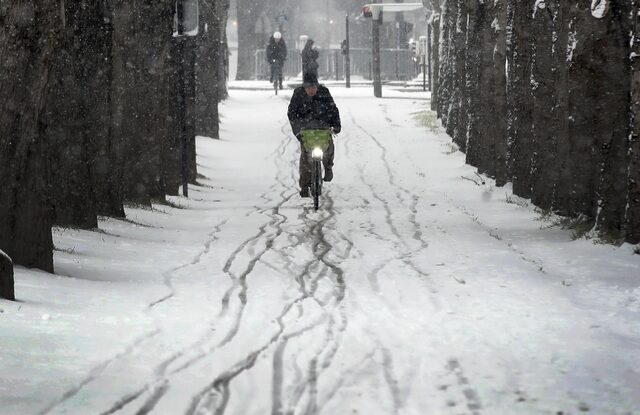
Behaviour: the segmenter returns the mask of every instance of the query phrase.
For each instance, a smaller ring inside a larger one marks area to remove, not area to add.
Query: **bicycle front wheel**
[[[322,162],[319,160],[314,160],[313,167],[312,182],[313,180],[313,189],[314,209],[317,211],[319,208],[319,198],[322,192],[322,184],[323,180],[322,175]]]

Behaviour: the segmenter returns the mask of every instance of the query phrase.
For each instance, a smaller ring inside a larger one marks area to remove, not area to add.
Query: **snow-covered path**
[[[268,91],[235,91],[223,108],[223,141],[199,140],[202,186],[192,189],[192,200],[174,199],[182,208],[158,206],[152,211],[129,209],[130,222],[104,220],[101,233],[66,230],[56,234],[58,271],[68,277],[56,278],[25,270],[17,272],[19,304],[0,302],[0,413],[139,414],[573,414],[640,414],[640,257],[628,246],[613,248],[585,240],[571,241],[570,232],[548,227],[528,204],[480,181],[438,129],[418,125],[412,113],[426,110],[428,102],[423,94],[385,90],[388,99],[372,100],[369,89],[337,89],[332,90],[342,114],[343,132],[337,140],[336,179],[327,186],[321,209],[317,214],[297,193],[297,143],[291,137],[286,117],[287,95],[275,97]]]

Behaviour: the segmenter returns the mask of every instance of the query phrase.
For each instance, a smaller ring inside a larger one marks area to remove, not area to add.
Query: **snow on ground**
[[[373,100],[370,88],[333,89],[345,126],[337,141],[336,179],[328,185],[319,213],[296,194],[297,144],[290,136],[285,113],[290,90],[277,97],[268,91],[235,91],[223,108],[223,141],[198,140],[202,184],[192,190],[190,200],[175,198],[150,210],[129,208],[127,220],[103,219],[99,231],[56,230],[56,276],[19,268],[16,273],[18,303],[0,301],[0,413],[5,414],[428,414],[639,414],[640,406],[640,259],[628,245],[618,249],[584,240],[572,241],[570,232],[548,227],[526,202],[507,197],[509,190],[471,182],[478,179],[439,129],[419,126],[411,113],[426,110],[428,95],[385,89],[386,99]]]

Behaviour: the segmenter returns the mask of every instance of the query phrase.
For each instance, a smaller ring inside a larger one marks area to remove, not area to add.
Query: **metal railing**
[[[406,49],[381,49],[381,74],[383,80],[409,80],[414,78],[417,74],[416,66],[411,51]],[[334,79],[339,80],[343,79],[345,71],[345,57],[339,49],[318,49],[319,53],[318,63],[319,67],[319,77],[325,79]],[[351,75],[362,77],[369,80],[372,78],[372,54],[370,49],[351,48]],[[290,50],[283,70],[285,77],[294,77],[299,75],[303,69],[299,50]],[[269,79],[270,71],[270,65],[266,60],[265,49],[255,51],[255,80]]]

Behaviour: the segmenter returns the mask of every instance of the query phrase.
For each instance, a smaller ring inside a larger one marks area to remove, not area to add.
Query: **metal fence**
[[[416,65],[410,50],[402,49],[381,49],[381,74],[383,80],[411,80],[417,75]],[[319,48],[319,77],[326,79],[335,79],[340,80],[344,78],[345,70],[345,57],[339,49],[328,50]],[[355,49],[351,48],[351,75],[371,80],[372,76],[372,53],[370,49]],[[289,77],[298,76],[302,70],[301,58],[299,50],[289,50],[287,61],[284,68],[284,76]],[[255,52],[255,80],[268,79],[270,74],[270,67],[266,59],[265,50],[261,49]]]

